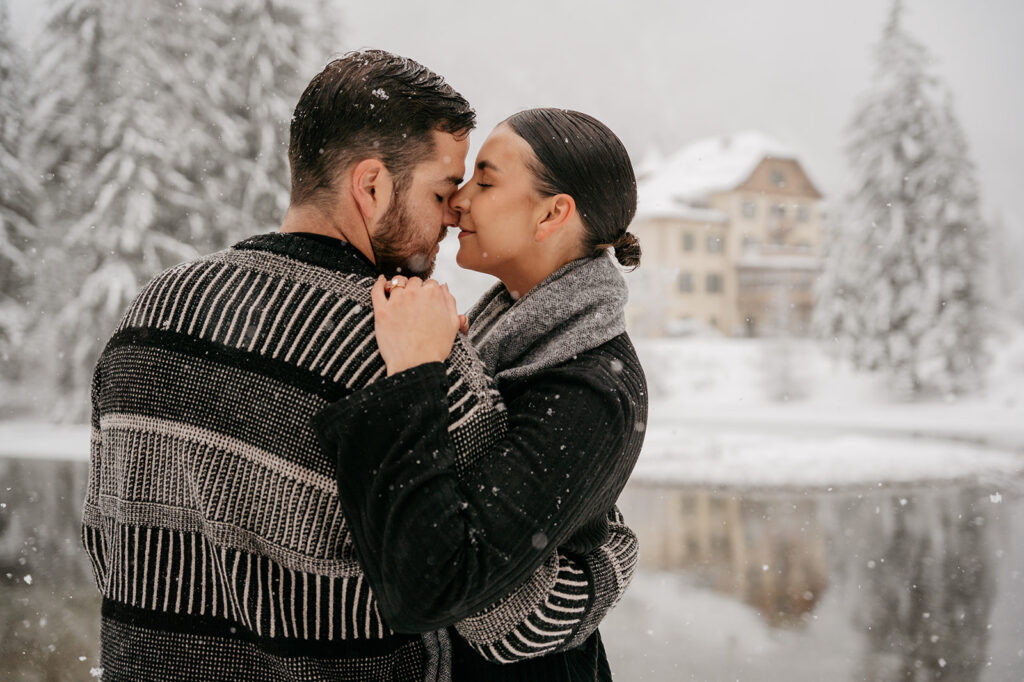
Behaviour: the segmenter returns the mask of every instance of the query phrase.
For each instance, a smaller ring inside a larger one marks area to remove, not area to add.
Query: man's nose
[[[466,184],[464,186],[458,189],[449,199],[448,204],[448,208],[453,211],[460,214],[468,209],[468,201],[466,189]]]

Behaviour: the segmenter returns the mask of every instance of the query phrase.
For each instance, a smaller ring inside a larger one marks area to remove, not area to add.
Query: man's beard
[[[408,234],[413,228],[410,213],[407,209],[403,194],[399,194],[381,220],[378,234],[371,240],[378,268],[388,279],[398,275],[409,277],[417,276],[426,279],[432,274],[435,264],[435,259],[432,255],[433,246],[416,251],[417,245],[408,238]]]

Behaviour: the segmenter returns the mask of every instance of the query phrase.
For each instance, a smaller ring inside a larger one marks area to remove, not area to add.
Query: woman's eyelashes
[[[477,182],[478,187],[484,189],[488,188],[492,186],[491,184],[486,184],[481,182]]]

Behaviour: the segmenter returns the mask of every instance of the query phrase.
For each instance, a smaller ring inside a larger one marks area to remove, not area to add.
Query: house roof
[[[687,217],[679,214],[693,211],[692,203],[704,202],[711,193],[733,189],[743,183],[766,157],[796,160],[797,156],[789,147],[765,134],[753,130],[734,134],[702,139],[689,144],[651,168],[647,168],[644,178],[638,185],[638,217]]]

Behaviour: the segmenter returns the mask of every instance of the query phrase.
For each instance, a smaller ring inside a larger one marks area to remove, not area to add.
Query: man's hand
[[[382,276],[374,284],[371,294],[375,317],[375,335],[389,376],[419,365],[431,362],[443,362],[450,353],[461,323],[454,298],[450,293],[447,286],[430,279],[396,277],[389,281]]]

